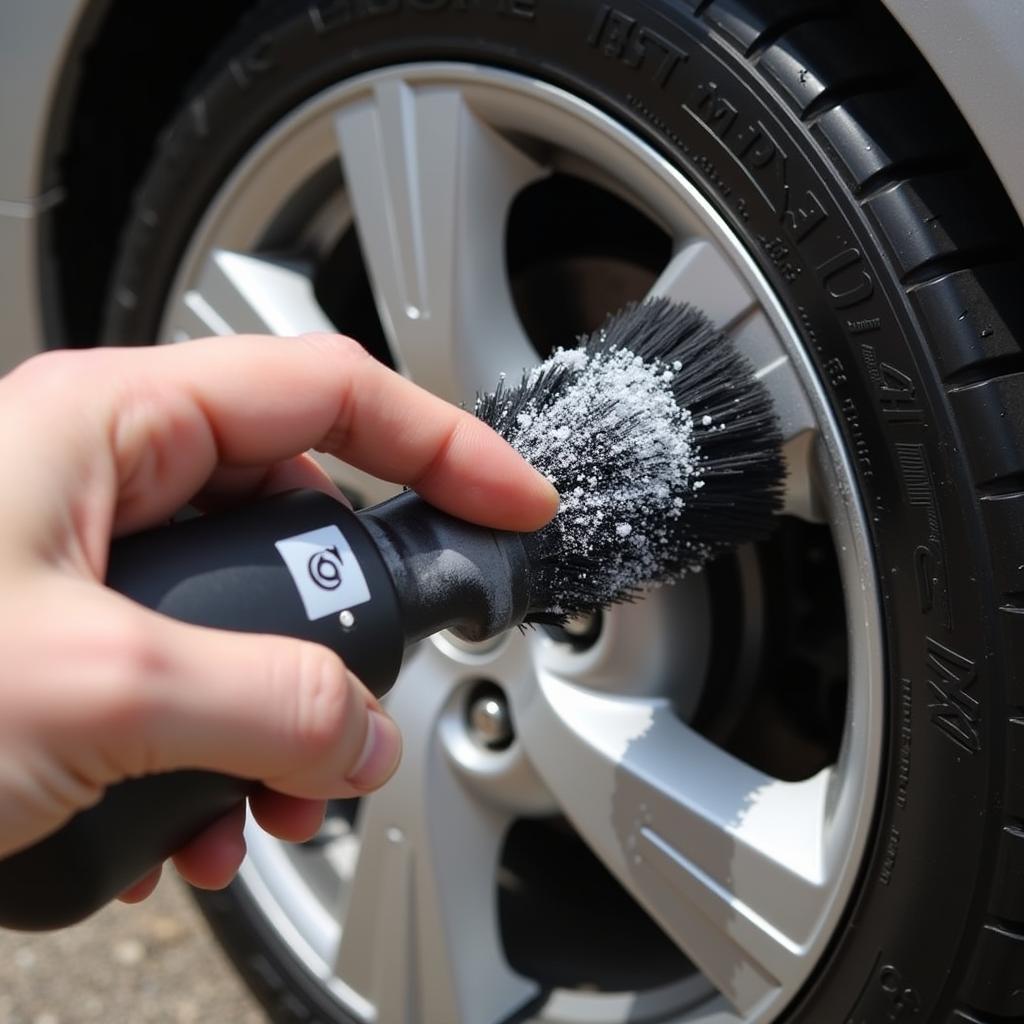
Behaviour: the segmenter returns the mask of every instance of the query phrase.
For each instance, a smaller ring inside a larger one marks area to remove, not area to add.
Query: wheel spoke
[[[784,513],[796,516],[809,522],[825,522],[826,518],[820,496],[816,493],[813,470],[817,440],[819,435],[817,418],[790,357],[785,353],[764,311],[755,307],[746,311],[730,332],[736,346],[747,358],[771,396],[784,441],[783,451],[787,472],[784,489]]]
[[[168,320],[168,334],[173,340],[234,333],[263,333],[291,335],[314,331],[334,332],[335,328],[317,302],[309,275],[301,265],[285,263],[262,257],[217,248],[211,253],[201,273],[196,287],[188,291]],[[375,478],[328,455],[313,453],[340,486],[355,494],[366,504],[373,504],[397,492],[396,486]]]
[[[686,243],[677,251],[651,289],[650,295],[665,296],[680,302],[691,302],[700,307],[721,328],[729,331],[737,347],[750,361],[759,377],[771,393],[784,435],[787,440],[801,431],[814,428],[815,420],[797,375],[782,347],[766,315],[757,306],[756,299],[738,272],[714,244],[701,238]]]
[[[756,303],[753,295],[738,273],[716,246],[704,239],[689,241],[675,253],[651,289],[650,295],[667,297],[679,302],[691,302],[701,308],[721,329],[728,329],[754,309]]]
[[[784,440],[789,440],[804,431],[817,429],[817,421],[792,361],[782,348],[766,314],[757,309],[730,332],[738,350],[747,357],[754,369],[756,377],[764,384],[772,398]]]
[[[699,305],[719,327],[729,330],[736,346],[748,359],[772,398],[785,442],[787,472],[784,512],[814,522],[824,522],[823,513],[814,492],[811,468],[817,431],[816,417],[791,361],[784,351],[765,313],[759,308],[750,289],[716,246],[706,240],[695,240],[684,245],[670,261],[651,290],[651,295],[663,295],[679,301],[692,301]]]
[[[819,435],[816,431],[808,430],[799,433],[789,439],[783,447],[786,470],[783,499],[783,514],[792,515],[810,522],[827,523],[827,515],[815,482],[816,447]]]
[[[491,1024],[508,1016],[536,994],[536,984],[514,973],[503,956],[498,928],[496,874],[500,849],[510,817],[480,802],[459,780],[438,736],[438,721],[451,690],[453,667],[430,643],[421,645],[388,700],[388,709],[404,731],[405,750],[401,769],[381,792],[363,801],[359,824],[361,850],[344,917],[336,971],[343,984],[376,1008],[376,1020],[408,1024],[421,1021],[459,1021],[465,1024]]]
[[[170,335],[192,337],[212,334],[253,333],[293,335],[311,331],[335,331],[316,300],[309,274],[301,265],[284,263],[264,257],[216,248],[208,257],[195,287],[186,293],[180,306],[172,312],[169,322]]]
[[[501,371],[513,374],[537,361],[514,312],[504,266],[504,229],[509,206],[517,191],[545,172],[472,114],[457,88],[413,87],[399,80],[380,82],[367,98],[345,106],[336,123],[345,180],[382,323],[403,371],[424,386],[451,400],[465,400],[479,389],[493,387]]]
[[[546,675],[536,698],[518,712],[522,737],[536,769],[584,839],[647,911],[740,1012],[751,1013],[778,987],[800,976],[803,950],[810,941],[828,891],[824,837],[827,772],[801,783],[781,783],[739,762],[679,722],[666,702],[608,697]]]

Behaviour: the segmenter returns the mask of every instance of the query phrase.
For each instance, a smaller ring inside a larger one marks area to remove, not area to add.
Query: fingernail
[[[395,723],[383,713],[370,709],[367,715],[367,729],[363,747],[356,764],[346,779],[350,784],[361,790],[373,790],[384,784],[394,772],[400,759],[402,748],[401,736]]]
[[[549,501],[553,508],[557,509],[560,504],[560,494],[553,484],[545,477],[541,474],[541,478],[544,482],[547,488]]]
[[[544,506],[543,513],[545,516],[545,522],[549,521],[559,510],[561,499],[559,493],[549,479],[538,471],[536,471],[537,478],[543,485],[537,489],[538,497],[542,497]]]

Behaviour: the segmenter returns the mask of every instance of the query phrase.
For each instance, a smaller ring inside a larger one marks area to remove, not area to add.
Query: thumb
[[[116,764],[118,748],[143,763],[124,766],[132,774],[188,768],[208,769],[260,781],[283,793],[309,798],[344,798],[377,788],[393,774],[401,755],[401,739],[396,725],[381,709],[379,703],[333,652],[317,644],[285,637],[236,633],[183,624],[144,609],[137,609],[146,626],[134,633],[143,648],[131,661],[140,668],[138,684],[117,688],[128,693],[127,708],[135,740],[124,748],[124,721],[107,734],[108,754]]]

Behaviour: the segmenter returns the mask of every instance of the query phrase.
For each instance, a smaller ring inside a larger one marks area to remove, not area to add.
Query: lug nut
[[[514,731],[510,710],[503,693],[493,684],[482,684],[473,694],[468,705],[467,716],[470,734],[477,743],[490,750],[502,750],[510,745],[514,737]]]

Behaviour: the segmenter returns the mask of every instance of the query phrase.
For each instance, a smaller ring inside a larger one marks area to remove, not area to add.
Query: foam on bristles
[[[636,597],[644,588],[670,582],[701,567],[724,548],[765,537],[780,506],[784,470],[779,429],[767,391],[729,339],[693,307],[658,298],[626,307],[573,349],[559,349],[512,388],[501,381],[495,391],[478,399],[476,412],[557,486],[563,501],[553,522],[525,539],[531,563],[531,619],[553,621]]]

